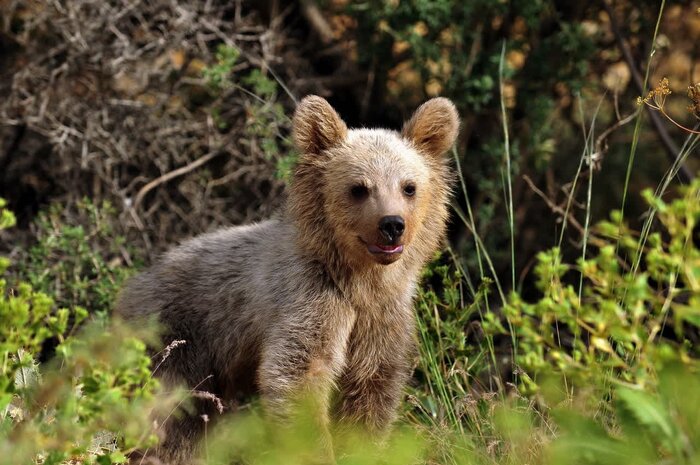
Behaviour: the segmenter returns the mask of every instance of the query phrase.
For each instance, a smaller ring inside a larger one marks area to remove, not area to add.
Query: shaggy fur
[[[324,98],[309,96],[300,103],[294,117],[294,140],[301,153],[286,207],[277,217],[258,224],[228,228],[194,238],[167,253],[160,263],[130,281],[117,304],[118,313],[129,319],[157,316],[164,328],[164,343],[184,339],[186,344],[174,350],[156,373],[167,385],[183,384],[201,391],[209,391],[230,402],[252,393],[260,393],[268,411],[285,416],[299,394],[308,393],[317,401],[319,425],[327,431],[330,424],[359,424],[371,431],[384,431],[395,417],[403,387],[411,371],[415,350],[413,300],[420,270],[438,248],[444,236],[451,180],[444,152],[452,146],[458,131],[458,115],[452,103],[440,97],[422,104],[400,134],[385,130],[366,129],[350,130]],[[165,438],[156,454],[168,463],[188,463],[203,426],[200,415],[214,416],[213,405],[205,400],[195,401],[196,413],[167,421]],[[405,220],[405,233],[388,246],[377,225],[387,215],[399,216]],[[400,253],[371,253],[379,246],[404,248]],[[363,195],[353,195],[358,186]]]

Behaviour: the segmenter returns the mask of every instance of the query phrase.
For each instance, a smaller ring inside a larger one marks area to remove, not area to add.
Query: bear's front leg
[[[331,394],[345,362],[346,345],[354,320],[354,316],[351,311],[345,311],[341,304],[332,302],[336,305],[327,305],[317,314],[306,310],[304,314],[309,320],[298,322],[288,321],[271,334],[263,348],[257,376],[258,385],[266,411],[270,415],[286,422],[297,420],[309,421],[318,434],[312,436],[319,438],[320,463],[334,463],[333,449],[329,425],[329,407]],[[320,315],[316,318],[310,318],[310,315]]]
[[[296,426],[307,426],[312,429],[310,437],[319,439],[312,451],[317,456],[312,458],[313,462],[326,465],[335,463],[332,440],[329,427],[329,404],[334,378],[333,371],[324,358],[311,354],[308,350],[287,345],[283,347],[277,347],[264,355],[258,374],[258,382],[265,411],[271,417],[285,424],[290,423]]]
[[[292,341],[286,341],[286,343],[278,344],[264,352],[258,374],[258,383],[263,402],[268,414],[281,419],[287,419],[299,413],[295,410],[302,408],[311,408],[319,417],[319,425],[328,425],[327,413],[331,390],[333,385],[334,372],[326,358],[307,347],[300,347]]]
[[[358,322],[348,347],[347,365],[340,379],[340,397],[335,409],[335,416],[341,429],[357,425],[370,432],[379,433],[385,432],[396,418],[399,405],[403,396],[403,390],[412,370],[416,347],[413,335],[413,318],[407,318],[400,326],[394,325],[389,331],[380,324]]]
[[[341,393],[336,415],[341,428],[345,428],[357,425],[373,433],[384,433],[396,418],[399,405],[401,401],[404,387],[410,373],[410,365],[406,363],[397,364],[395,360],[379,362],[371,373],[357,376],[358,372],[345,374],[341,379]]]

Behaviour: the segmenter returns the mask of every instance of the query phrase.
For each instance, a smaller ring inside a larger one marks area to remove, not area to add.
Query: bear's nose
[[[392,215],[383,217],[379,222],[379,229],[384,238],[391,242],[392,242],[399,238],[403,233],[405,228],[405,224],[403,218],[399,216]]]

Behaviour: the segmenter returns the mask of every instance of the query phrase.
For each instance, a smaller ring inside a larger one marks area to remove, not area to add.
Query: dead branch
[[[203,165],[221,153],[214,153],[210,152],[191,163],[187,165],[167,173],[151,181],[142,187],[137,194],[133,202],[132,207],[136,211],[146,194],[156,187],[173,179],[188,173]]]
[[[309,24],[318,35],[322,42],[326,45],[330,44],[334,39],[333,31],[320,10],[317,4],[312,0],[301,0],[302,11]]]

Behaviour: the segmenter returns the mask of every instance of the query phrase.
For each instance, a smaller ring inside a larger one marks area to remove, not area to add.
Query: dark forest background
[[[289,139],[289,118],[298,99],[310,93],[326,96],[351,126],[378,126],[397,129],[417,105],[434,94],[455,100],[463,120],[457,153],[479,232],[494,255],[498,272],[509,273],[509,241],[502,180],[505,167],[498,66],[504,45],[503,93],[509,129],[518,275],[523,274],[535,253],[552,245],[562,217],[555,210],[565,199],[585,147],[588,130],[600,151],[591,207],[596,220],[621,205],[634,122],[613,129],[621,119],[637,111],[646,67],[650,66],[649,89],[666,76],[674,93],[666,108],[674,118],[692,127],[694,119],[687,111],[686,87],[699,80],[700,17],[694,2],[672,2],[666,6],[656,43],[652,43],[660,2],[455,1],[199,2],[21,2],[4,0],[0,15],[0,192],[20,221],[7,245],[27,246],[35,237],[31,230],[39,212],[59,203],[66,223],[76,226],[88,220],[78,202],[87,197],[96,206],[108,201],[116,214],[109,220],[130,250],[109,256],[109,260],[150,262],[168,244],[220,225],[239,224],[263,218],[280,205],[293,151]],[[646,111],[630,182],[631,193],[658,184],[674,159],[686,135],[656,112]],[[455,222],[451,235],[452,245],[466,256],[471,255],[469,234]],[[689,156],[676,179],[686,183],[698,169],[697,157]],[[638,197],[630,196],[630,218],[642,212]],[[574,207],[571,213],[582,224],[582,209]],[[464,209],[466,200],[458,197],[455,202]]]

